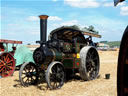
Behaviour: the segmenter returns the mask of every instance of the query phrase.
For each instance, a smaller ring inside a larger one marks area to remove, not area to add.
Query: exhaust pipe
[[[40,20],[40,43],[45,43],[47,38],[47,18],[50,16],[45,15],[41,15],[39,16]]]

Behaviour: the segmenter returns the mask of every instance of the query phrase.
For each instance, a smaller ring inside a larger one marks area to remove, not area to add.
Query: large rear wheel
[[[97,51],[94,47],[90,46],[85,46],[87,47],[83,47],[80,52],[80,56],[81,60],[80,69],[79,68],[80,75],[83,80],[88,80],[86,81],[91,80],[92,80],[96,78],[97,78],[99,71],[100,65],[98,52]]]
[[[119,55],[118,59],[118,63],[117,78],[117,88],[118,96],[128,96],[128,27],[127,27],[122,38],[121,44],[120,47]]]

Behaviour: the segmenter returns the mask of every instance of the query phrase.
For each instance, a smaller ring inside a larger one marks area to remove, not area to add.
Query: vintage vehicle
[[[97,78],[98,76],[99,71],[100,67],[100,62],[98,53],[92,40],[92,36],[93,37],[101,38],[101,35],[96,34],[82,31],[77,29],[66,26],[61,27],[54,30],[50,33],[48,42],[47,40],[46,42],[47,30],[47,20],[48,16],[46,15],[41,15],[40,18],[40,26],[41,30],[40,35],[41,40],[35,42],[40,43],[40,47],[35,50],[33,54],[33,58],[35,63],[29,62],[24,63],[21,67],[19,73],[19,77],[20,81],[23,86],[27,86],[33,84],[37,84],[39,77],[40,79],[40,75],[42,72],[42,76],[44,76],[49,88],[52,89],[57,89],[62,87],[64,83],[65,79],[65,78],[74,73],[80,73],[81,79],[86,80],[92,80]],[[86,38],[83,36],[86,35],[90,37]]]
[[[118,59],[117,76],[117,96],[128,96],[128,26],[127,26],[122,37],[120,48]],[[124,1],[126,0],[114,0],[114,4],[115,6],[119,3]]]
[[[13,73],[15,69],[15,64],[16,64],[14,56],[17,44],[22,44],[22,41],[9,40],[1,39],[0,40],[0,77],[4,77],[11,76]],[[8,44],[12,44],[12,51],[9,51]],[[5,43],[5,47],[4,45]]]
[[[118,96],[128,96],[128,75],[127,77],[128,71],[128,25],[127,27],[122,38],[121,45],[120,46],[120,50],[118,60],[118,67],[117,70],[118,68],[117,75],[117,86]]]

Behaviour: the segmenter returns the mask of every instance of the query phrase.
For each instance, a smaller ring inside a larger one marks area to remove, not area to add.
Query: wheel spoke
[[[4,56],[3,55],[3,60],[6,61],[6,57]]]
[[[0,67],[5,66],[2,64],[0,64]]]
[[[4,61],[4,56],[1,56],[1,60]]]
[[[56,88],[56,83],[54,82],[52,87],[55,88]]]
[[[12,68],[13,64],[14,63],[8,63],[10,64],[6,64],[6,66],[11,66]]]
[[[89,63],[91,61],[88,59],[87,58],[86,63]]]
[[[30,72],[33,72],[34,71],[34,67],[32,65],[32,71]]]
[[[7,61],[8,57],[8,53],[6,57],[5,56],[5,61]]]
[[[7,60],[7,64],[9,64],[14,61],[12,60],[8,61]]]
[[[27,72],[27,68],[25,66],[24,71]]]
[[[0,69],[0,72],[4,70],[3,69],[6,67],[4,65],[2,69]]]
[[[2,75],[4,76],[5,70],[4,71],[5,67],[4,67],[2,71]]]
[[[92,59],[94,60],[92,61],[98,60],[98,58],[96,57]]]
[[[34,81],[36,81],[32,78],[31,76],[31,80]]]
[[[25,75],[27,74],[25,73],[21,73]]]
[[[13,69],[13,67],[11,66],[6,66],[6,68]]]
[[[28,80],[29,82],[29,78],[27,76],[27,80],[25,82],[26,84]]]
[[[95,52],[93,51],[92,50],[91,55],[94,56]]]
[[[25,76],[23,77],[21,78],[24,79],[27,77]]]
[[[5,66],[5,74],[7,72],[7,68]]]
[[[30,65],[27,65],[26,68],[27,68],[27,72],[30,72]]]
[[[10,59],[8,57],[6,60],[6,63],[10,61]]]
[[[50,76],[50,80],[53,81],[57,80],[54,78],[56,77],[55,74],[51,74]]]
[[[59,66],[57,65],[56,69],[57,67],[57,74],[59,71]]]
[[[55,88],[57,88],[57,80],[55,83]]]
[[[88,55],[91,60],[92,58],[92,56],[90,52],[88,52]]]
[[[5,63],[4,62],[3,60],[0,60],[0,65]]]

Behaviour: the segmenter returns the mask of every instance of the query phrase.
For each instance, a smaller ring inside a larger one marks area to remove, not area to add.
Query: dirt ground
[[[55,90],[51,90],[47,89],[47,87],[46,83],[40,84],[36,86],[32,86],[26,87],[21,86],[19,80],[19,72],[17,71],[15,71],[14,75],[10,77],[0,79],[0,96],[116,96],[116,94],[117,96],[116,89],[117,65],[118,51],[99,51],[101,65],[100,66],[100,76],[98,79],[91,81],[83,81],[78,79],[74,79],[70,80],[64,84],[64,85],[61,89]],[[110,73],[110,78],[109,80],[105,79],[105,74],[108,74],[106,73]]]

